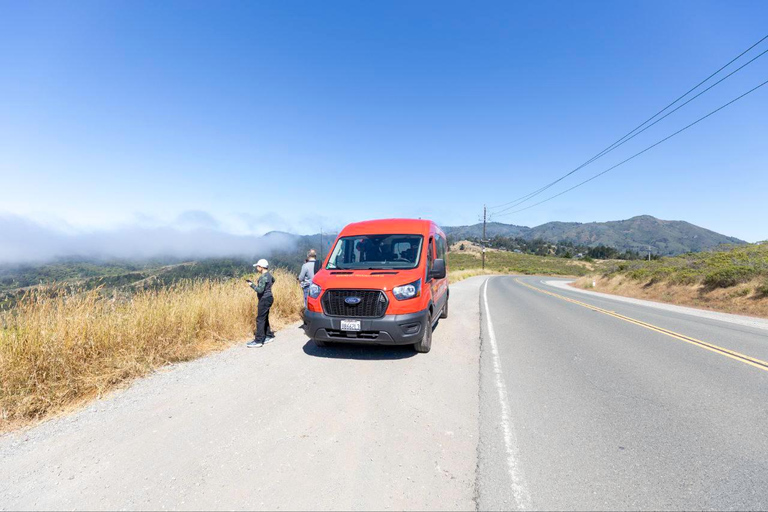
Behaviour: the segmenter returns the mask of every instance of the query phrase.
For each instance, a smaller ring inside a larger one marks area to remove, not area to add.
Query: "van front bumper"
[[[304,321],[302,328],[307,336],[312,339],[327,342],[376,344],[385,345],[406,345],[418,342],[425,331],[429,317],[429,309],[414,313],[398,315],[388,315],[378,318],[357,318],[331,317],[324,314],[310,311],[305,309],[303,317]],[[361,320],[361,328],[360,332],[342,331],[340,327],[341,320]]]

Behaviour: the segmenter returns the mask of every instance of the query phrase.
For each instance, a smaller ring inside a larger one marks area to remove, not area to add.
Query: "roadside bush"
[[[696,271],[692,269],[683,269],[685,270],[678,271],[672,274],[669,279],[670,284],[681,285],[691,285],[699,283],[701,280],[700,274]]]
[[[757,273],[754,268],[742,266],[733,266],[715,270],[706,274],[702,284],[709,288],[725,288],[734,286],[741,283],[746,282],[755,277]]]

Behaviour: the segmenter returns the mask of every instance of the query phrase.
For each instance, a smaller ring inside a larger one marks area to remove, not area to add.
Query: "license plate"
[[[361,331],[361,320],[341,320],[340,327],[342,331]]]

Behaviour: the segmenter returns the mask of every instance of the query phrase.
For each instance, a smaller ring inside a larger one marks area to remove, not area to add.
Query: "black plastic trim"
[[[324,314],[305,310],[303,329],[306,335],[310,338],[322,341],[348,343],[361,343],[387,345],[405,345],[415,343],[419,341],[429,321],[429,308],[415,313],[397,315],[388,315],[378,318],[353,318],[361,320],[361,331],[358,335],[345,333],[342,337],[340,326],[341,320],[353,317],[332,317]],[[419,329],[414,332],[405,332],[412,329],[413,324],[419,324]]]

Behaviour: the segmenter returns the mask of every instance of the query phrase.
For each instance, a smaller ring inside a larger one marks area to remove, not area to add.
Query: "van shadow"
[[[411,345],[398,345],[394,346],[355,344],[345,343],[329,344],[325,347],[318,347],[311,339],[303,347],[304,353],[311,356],[316,357],[338,359],[361,360],[392,360],[405,359],[416,356],[417,354]]]
[[[377,345],[342,343],[330,343],[325,347],[318,347],[310,338],[303,347],[304,353],[314,357],[357,360],[392,360],[405,359],[416,356],[418,354],[411,345]],[[433,327],[433,335],[437,330],[440,322],[438,321]]]

